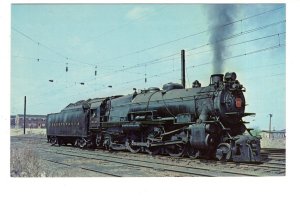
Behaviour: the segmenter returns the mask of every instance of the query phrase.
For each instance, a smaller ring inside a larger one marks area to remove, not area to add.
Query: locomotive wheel
[[[78,138],[77,143],[80,148],[84,148],[87,144],[86,140],[83,138],[80,139],[79,140]]]
[[[97,147],[101,146],[102,142],[102,136],[98,134],[96,138],[95,143]]]
[[[185,144],[173,144],[175,145],[170,145],[166,147],[166,151],[167,153],[168,154],[173,157],[180,157],[184,155],[185,154],[187,145]]]
[[[195,159],[200,157],[200,151],[199,150],[194,148],[189,144],[187,148],[187,152],[186,152],[189,157],[190,158]]]
[[[140,152],[141,148],[142,147],[137,146],[133,146],[132,147],[131,142],[126,142],[126,146],[129,151],[133,153],[137,153]]]
[[[160,153],[161,149],[161,147],[146,147],[145,150],[148,154],[152,155],[156,155]],[[150,140],[147,141],[150,143]]]
[[[58,137],[57,138],[57,142],[58,146],[61,146],[63,142],[62,138]]]
[[[112,140],[111,135],[108,135],[108,134],[104,136],[104,140],[103,145],[105,148],[105,149],[110,151],[111,149]]]
[[[134,146],[128,145],[128,150],[132,153],[136,153],[140,152],[141,148],[137,146]]]
[[[221,143],[218,147],[216,151],[216,157],[218,160],[222,160],[226,161],[230,160],[232,155],[231,150],[231,148],[229,144],[227,143]]]
[[[56,143],[57,145],[57,137],[54,136],[50,138],[50,142],[53,147]]]
[[[75,140],[71,142],[71,144],[73,147],[76,146],[76,140]]]
[[[151,155],[156,155],[162,152],[162,147],[157,146],[151,147],[151,143],[156,139],[160,138],[160,135],[165,132],[164,129],[164,127],[150,127],[150,130],[148,135],[147,140],[148,147],[145,147],[145,152],[146,152]]]

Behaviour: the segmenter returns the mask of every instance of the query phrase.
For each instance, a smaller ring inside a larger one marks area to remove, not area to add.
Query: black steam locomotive
[[[245,127],[245,122],[241,118],[254,113],[245,113],[245,99],[243,93],[245,89],[236,78],[236,72],[222,74],[215,74],[211,76],[209,85],[203,88],[198,81],[193,82],[193,88],[184,88],[181,84],[173,83],[165,84],[162,89],[154,87],[136,92],[136,88],[132,94],[85,100],[70,104],[59,113],[49,114],[47,118],[47,138],[52,145],[71,144],[82,148],[87,147],[95,147],[113,150],[128,150],[134,153],[141,152],[147,152],[151,154],[168,154],[172,156],[188,156],[192,158],[202,157],[209,158],[216,158],[220,160],[231,160],[237,162],[261,162],[259,138],[252,136],[250,130]],[[246,130],[250,134],[245,134]]]

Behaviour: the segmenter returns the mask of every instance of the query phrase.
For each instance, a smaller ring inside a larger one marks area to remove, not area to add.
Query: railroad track
[[[169,171],[176,172],[189,175],[204,176],[260,176],[262,172],[267,171],[266,170],[271,172],[269,175],[277,175],[285,173],[285,168],[280,168],[280,169],[273,167],[271,171],[270,171],[271,167],[270,166],[258,167],[254,165],[250,166],[245,164],[243,167],[239,166],[237,171],[237,165],[233,163],[226,163],[214,162],[212,167],[212,162],[204,164],[199,162],[200,165],[196,166],[189,166],[191,161],[187,159],[183,160],[179,159],[175,159],[175,162],[180,161],[181,163],[170,162],[170,160],[167,160],[169,163],[166,162],[166,160],[160,160],[156,158],[152,160],[149,159],[149,155],[143,158],[139,157],[126,157],[126,160],[124,160],[124,155],[113,155],[110,153],[82,151],[76,151],[65,148],[61,150],[49,150],[41,149],[44,151],[50,151],[55,153],[64,155],[69,156],[79,157],[88,159],[103,160],[123,164],[141,167],[163,170],[164,171]],[[194,165],[198,165],[197,161]],[[245,170],[246,167],[249,170]],[[253,169],[250,172],[249,169]],[[261,169],[264,168],[264,170]]]
[[[201,165],[205,164],[209,166],[209,167],[212,165],[221,166],[229,168],[241,169],[242,170],[246,168],[248,169],[252,169],[256,171],[259,170],[265,170],[269,171],[269,169],[272,169],[275,174],[284,174],[285,172],[285,163],[272,162],[268,162],[259,164],[245,163],[224,162],[214,160],[200,159],[193,159],[182,157],[175,158],[173,157],[165,156],[161,155],[157,155],[154,157],[163,161],[170,161],[170,157],[174,162],[180,162],[184,164],[188,163],[192,163],[195,165]],[[149,155],[142,154],[138,154],[139,157],[143,155],[146,159],[150,157]],[[124,152],[117,152],[117,154],[121,153],[121,155],[126,155],[126,153]]]
[[[116,163],[125,165],[133,167],[148,168],[156,170],[166,171],[171,172],[180,173],[184,175],[201,176],[211,177],[216,176],[257,176],[254,174],[237,172],[231,171],[211,169],[206,167],[189,167],[177,165],[155,161],[151,161],[143,160],[135,158],[127,158],[125,159],[121,157],[109,155],[102,155],[97,154],[97,155],[89,153],[81,153],[79,154],[76,152],[68,150],[59,150],[57,151],[41,149],[43,151],[49,152],[57,154],[71,157],[75,158],[79,158],[90,159],[100,161],[106,161],[110,163]]]
[[[261,151],[263,153],[267,152],[268,153],[280,153],[281,154],[286,152],[286,150],[284,149],[268,148],[262,148]]]
[[[56,164],[65,166],[71,168],[77,168],[83,170],[97,173],[102,174],[107,176],[116,177],[121,177],[121,176],[111,173],[109,173],[99,169],[95,169],[90,167],[76,166],[62,162],[61,162],[54,160],[47,159],[43,158],[43,160],[48,162]]]
[[[282,174],[283,171],[285,174],[285,161],[284,163],[275,161],[269,162],[271,161],[267,161],[259,164],[247,163],[245,163],[223,162],[214,160],[200,159],[193,159],[182,157],[177,158],[161,155],[156,155],[155,158],[157,158],[161,160],[166,161],[170,160],[170,157],[173,161],[177,162],[179,161],[183,163],[188,163],[192,162],[195,164],[202,164],[204,163],[208,165],[220,165],[232,168],[232,167],[237,168],[242,168],[240,169],[247,168],[251,168],[256,170],[259,169],[267,169],[267,170],[271,169],[277,173]],[[115,152],[118,154],[124,155],[129,154],[126,152]],[[149,155],[141,154],[136,154],[140,157],[141,156],[148,157],[149,159]],[[268,159],[271,160],[273,159]]]
[[[64,157],[82,159],[84,160],[103,161],[111,164],[116,163],[131,168],[140,169],[144,168],[167,172],[172,172],[176,174],[181,174],[178,176],[280,176],[285,175],[285,150],[269,149],[262,149],[262,156],[265,156],[265,162],[261,164],[255,164],[223,162],[212,160],[181,158],[176,158],[158,155],[154,157],[147,154],[134,154],[127,152],[109,152],[101,150],[85,150],[68,146],[54,147],[49,145],[45,137],[12,137],[12,142],[30,141],[34,140],[45,141],[38,144],[38,149],[53,155],[54,154]],[[87,171],[91,171],[109,176],[115,176],[119,177],[129,175],[114,172],[113,174],[107,169],[102,169],[101,165],[95,166],[69,164],[59,160],[46,157],[45,161],[54,163],[68,167],[79,168]]]

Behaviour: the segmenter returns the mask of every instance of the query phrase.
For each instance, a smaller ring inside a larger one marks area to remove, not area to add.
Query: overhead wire
[[[171,73],[171,71],[167,71],[167,72],[160,73],[158,76],[158,74],[150,76],[149,78],[153,78],[163,76]],[[274,74],[266,76],[261,77],[263,78],[267,78],[272,77],[285,75],[285,73],[277,73],[279,74]],[[46,102],[38,102],[40,103],[35,103],[33,104],[29,103],[30,106],[35,106],[39,105],[46,104]],[[126,82],[127,84],[130,83],[143,80],[143,78],[139,79],[138,79],[131,81]],[[279,64],[262,65],[265,66],[274,66],[284,64],[286,63],[278,63]],[[246,78],[247,80],[252,79],[257,79],[257,77],[253,77],[255,78]],[[68,97],[75,97],[79,95],[77,94],[73,95]],[[89,94],[92,92],[85,92],[85,94]],[[256,68],[255,66],[251,68]],[[257,66],[258,69],[258,67],[259,67],[261,66]],[[122,86],[124,84],[123,82]],[[126,88],[124,87],[123,87],[121,88]],[[80,93],[81,95],[83,94],[81,93]]]
[[[13,27],[12,28],[13,30],[19,33],[28,39],[44,47],[50,51],[51,51],[61,57],[66,59],[70,57],[67,57],[54,50],[46,45],[45,45],[42,43],[38,42],[26,34],[25,34],[17,29]],[[255,16],[258,16],[263,14],[269,12],[281,9],[282,7],[271,10],[267,11],[266,11],[262,13],[244,18],[242,20],[245,20],[251,18]],[[96,65],[86,62],[82,61],[82,62],[77,60],[76,62],[79,63],[81,62],[81,64],[89,65],[94,67]],[[176,53],[177,54],[168,55],[163,57],[165,58],[171,57],[178,54]],[[159,44],[161,46],[166,44],[169,42],[167,42]],[[147,50],[145,49],[143,49],[141,50],[136,52],[142,52]],[[162,59],[164,58],[160,58],[159,60],[155,59],[156,61],[156,62],[160,60],[167,61]],[[151,60],[151,63],[148,64],[155,63],[154,60]],[[239,20],[238,20],[231,23],[235,23],[241,20]],[[150,49],[155,48],[157,47],[152,46],[154,47],[150,47]],[[195,49],[190,49],[186,51],[191,51]],[[261,51],[266,51],[266,49],[262,49]],[[248,55],[249,55],[255,52],[250,53],[252,52],[248,53]],[[133,81],[126,81],[129,82],[135,82]],[[230,25],[228,24],[226,25],[222,25],[225,26]],[[157,75],[152,76],[155,77],[157,77]],[[191,37],[193,36],[189,35],[187,35]],[[72,58],[69,60],[73,60]],[[239,55],[242,56],[244,55]],[[237,45],[236,43],[235,45]],[[257,51],[256,53],[258,53]],[[172,59],[174,59],[173,57]],[[41,60],[43,60],[42,58]],[[285,20],[284,21],[285,23]],[[124,69],[123,70],[124,72]]]
[[[176,39],[161,43],[158,44],[150,47],[138,50],[122,55],[118,56],[99,62],[99,64],[101,63],[105,63],[105,62],[118,59],[131,55],[139,53],[146,51],[162,46],[179,41],[185,39],[198,35],[221,28],[243,21],[271,12],[284,8],[286,6],[281,6],[281,7],[273,9],[260,13],[256,14],[246,17],[230,22],[207,29],[203,31],[198,32],[193,34],[187,35]]]
[[[253,51],[252,51],[245,53],[232,56],[223,59],[223,61],[225,61],[231,59],[237,58],[245,56],[262,52],[278,48],[285,46],[286,45],[283,44],[279,45],[274,45],[266,48],[260,49]],[[170,74],[171,73],[178,71],[182,70],[181,69],[177,69],[175,70],[171,70],[163,72],[161,72],[158,74],[153,75],[149,76],[148,75],[148,79],[153,79],[151,78],[159,77]],[[195,68],[207,65],[212,64],[212,62],[207,62],[196,65],[191,65],[187,67],[186,66],[186,70],[193,68]],[[127,84],[143,80],[143,78],[139,78],[139,79],[132,80],[123,82],[119,84],[118,85],[124,86],[122,85]],[[112,86],[115,88],[116,86],[117,85]],[[81,95],[84,93],[80,93]],[[86,93],[84,94],[88,94],[90,93]],[[124,88],[126,87],[121,87]]]
[[[230,44],[224,47],[228,48],[229,47],[238,45],[259,40],[264,39],[271,37],[277,36],[279,34],[285,34],[285,32],[281,32],[283,33],[278,33],[269,35],[256,38],[244,41],[243,41],[236,43]],[[145,79],[143,78],[139,78],[134,80],[129,81],[125,81],[124,84],[128,84],[129,83],[134,82]],[[72,82],[69,86],[65,86],[64,89],[67,89],[71,87],[75,87],[77,85],[73,83]],[[80,81],[78,82],[84,82],[85,84],[91,81],[93,81],[96,79],[94,78],[92,79],[91,79]],[[192,56],[201,53],[205,53],[203,52],[199,52],[195,54],[186,54],[186,56]],[[212,64],[210,63],[212,62],[208,62],[201,64],[202,65]],[[173,60],[175,58],[171,58],[173,59],[163,60],[164,62]],[[209,51],[205,51],[205,52],[209,52],[213,50],[207,50]],[[243,55],[238,55],[235,57],[239,57]],[[149,77],[149,79],[152,78],[154,77]],[[167,57],[171,57],[169,56],[164,56]],[[142,74],[144,73],[140,73],[138,74]],[[180,57],[179,55],[178,60]],[[193,50],[195,49],[194,47]],[[178,54],[180,55],[179,52]],[[176,54],[171,54],[174,55]],[[139,65],[142,66],[144,65]],[[193,66],[194,67],[197,65]],[[174,71],[173,68],[172,70]],[[179,70],[174,70],[177,71]],[[170,72],[169,70],[168,73]],[[158,76],[153,76],[156,77]],[[57,89],[60,90],[62,89]],[[263,50],[265,50],[264,48]],[[158,60],[157,58],[156,60]],[[145,61],[144,63],[146,63]],[[103,78],[102,76],[101,78]],[[149,64],[150,66],[150,63]]]
[[[224,27],[240,22],[241,20],[244,21],[258,16],[263,15],[267,13],[276,11],[285,7],[286,6],[282,6],[277,8],[269,10],[259,13],[246,17],[237,20],[221,25],[196,33],[192,34],[179,38],[169,41],[158,44],[151,47],[145,48],[116,57],[109,59],[108,60],[114,60],[130,55],[143,52],[148,50],[162,46],[181,40],[191,37],[210,31]],[[34,39],[23,32],[12,26],[12,30],[13,30],[22,35],[26,38],[37,44],[39,44],[50,51],[63,58],[67,58],[74,61],[79,63],[84,64],[87,66],[94,67],[95,65],[99,66],[103,63],[107,61],[107,60],[97,63],[91,63],[72,58],[73,57],[67,56],[62,54],[42,43]]]
[[[107,75],[103,74],[102,78],[105,77],[109,77],[114,75],[118,72],[123,72],[126,70],[137,68],[144,67],[144,65],[150,65],[157,64],[163,62],[164,62],[175,59],[171,56],[178,55],[177,59],[178,58],[180,58],[180,53],[174,53],[170,55],[169,55],[156,59],[151,60],[146,62],[136,64],[132,66],[127,67],[122,69],[114,70],[113,73],[108,73]],[[286,22],[283,20],[281,21],[252,29],[246,31],[242,34],[235,34],[225,38],[223,38],[215,42],[206,43],[206,44],[193,48],[186,50],[186,52],[188,52],[201,48],[209,46],[216,43],[223,42],[229,39],[232,39],[239,36],[261,30],[265,28]],[[263,39],[276,36],[278,35],[285,34],[285,32],[281,32],[283,33],[272,34],[267,36],[256,38],[249,40],[226,46],[227,47],[233,46],[245,43]],[[172,59],[164,60],[164,58],[170,58],[168,57],[172,57]],[[209,51],[204,51],[206,52],[213,51],[211,50],[207,50]],[[190,56],[188,53],[187,56]],[[161,61],[161,62],[158,61],[162,60]],[[88,81],[90,80],[85,80]]]

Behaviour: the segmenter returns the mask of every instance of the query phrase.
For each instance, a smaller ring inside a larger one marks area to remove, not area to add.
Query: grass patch
[[[11,148],[10,169],[10,173],[11,177],[72,177],[72,171],[69,170],[71,169],[62,168],[58,168],[54,164],[54,166],[50,163],[46,161],[42,160],[33,148],[35,147],[34,142],[28,142],[27,144],[26,142],[26,147],[16,148]]]
[[[28,148],[17,148],[15,149],[11,149],[10,171],[11,177],[44,177],[46,176],[46,172],[42,170],[42,165],[41,161],[38,156],[32,149]]]

